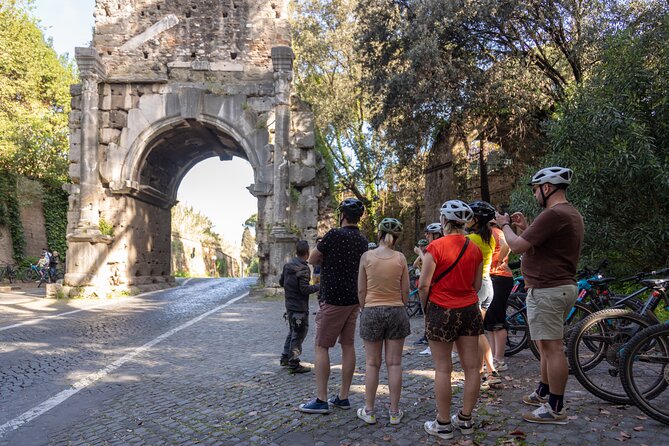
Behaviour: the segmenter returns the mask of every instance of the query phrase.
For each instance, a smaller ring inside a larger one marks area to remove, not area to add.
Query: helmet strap
[[[555,193],[560,189],[556,186],[554,186],[553,190],[547,195],[544,194],[543,188],[543,184],[541,185],[540,186],[540,190],[542,199],[542,203],[540,203],[542,208],[546,208],[547,204],[547,200]],[[549,183],[543,183],[546,184],[551,184]]]

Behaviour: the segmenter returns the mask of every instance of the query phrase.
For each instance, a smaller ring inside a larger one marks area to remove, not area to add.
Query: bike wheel
[[[421,310],[421,306],[420,299],[417,292],[410,292],[406,306],[406,310],[409,317],[412,317],[418,314]]]
[[[636,406],[649,416],[665,424],[669,424],[669,391],[665,391],[669,385],[669,323],[653,326],[643,330],[632,338],[625,346],[620,362],[619,370],[623,387]]]
[[[24,272],[22,280],[24,282],[33,282],[37,280],[39,278],[37,273],[31,268],[28,268],[24,270]]]
[[[507,331],[507,339],[506,343],[505,356],[510,356],[514,355],[527,347],[529,336],[529,331],[527,323],[527,319],[524,307],[514,300],[509,300],[506,312],[506,321],[508,326]]]
[[[653,322],[629,310],[613,309],[608,309],[594,313],[583,320],[573,331],[568,343],[567,354],[570,368],[582,386],[596,396],[607,401],[619,404],[630,404],[631,400],[622,387],[619,377],[618,369],[621,351],[626,342],[643,329],[653,324]]]

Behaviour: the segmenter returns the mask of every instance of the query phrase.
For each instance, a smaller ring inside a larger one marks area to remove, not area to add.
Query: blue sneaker
[[[351,409],[351,405],[348,398],[346,399],[340,399],[338,395],[331,397],[328,401],[329,404],[344,410],[348,410]]]
[[[328,414],[330,411],[329,406],[327,402],[320,401],[316,398],[306,403],[300,404],[298,408],[301,412],[315,414]]]

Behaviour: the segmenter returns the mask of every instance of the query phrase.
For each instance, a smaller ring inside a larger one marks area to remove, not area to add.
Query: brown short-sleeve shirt
[[[537,288],[547,288],[570,284],[576,284],[576,272],[584,235],[584,225],[582,215],[569,203],[562,203],[544,210],[520,236],[533,246],[522,255],[522,273],[528,287]]]

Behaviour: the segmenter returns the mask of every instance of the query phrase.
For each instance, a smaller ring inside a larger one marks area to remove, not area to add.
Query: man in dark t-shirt
[[[339,205],[340,215],[340,228],[330,230],[318,244],[309,257],[309,263],[321,266],[320,290],[319,301],[320,308],[316,316],[315,359],[315,367],[317,391],[317,398],[299,406],[299,410],[306,413],[328,413],[330,405],[344,409],[351,407],[348,397],[355,367],[355,351],[354,342],[356,321],[359,312],[358,293],[357,287],[359,262],[362,255],[368,248],[368,241],[360,232],[357,224],[364,212],[364,206],[360,200],[350,198],[345,200]],[[330,365],[329,348],[334,347],[338,338],[342,349],[342,381],[339,393],[327,400],[327,385],[330,373]]]
[[[544,209],[529,227],[523,213],[515,213],[511,216],[496,214],[496,222],[503,230],[507,243],[513,252],[522,254],[522,271],[528,291],[526,301],[531,340],[536,341],[541,353],[541,379],[537,390],[522,399],[526,404],[540,407],[532,412],[522,414],[525,420],[533,423],[556,424],[568,424],[568,419],[563,408],[564,394],[568,378],[568,365],[564,354],[563,335],[563,324],[577,297],[577,288],[575,276],[584,234],[583,216],[566,200],[566,189],[571,182],[573,172],[569,169],[557,166],[542,169],[535,174],[530,182],[536,200]],[[518,237],[511,227],[511,223],[522,232]]]

